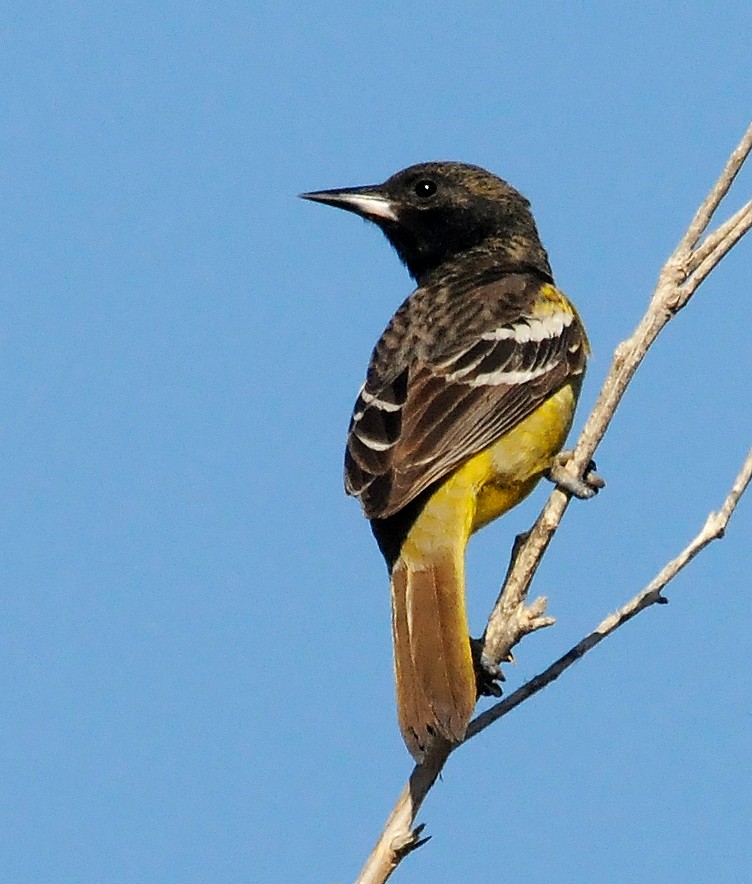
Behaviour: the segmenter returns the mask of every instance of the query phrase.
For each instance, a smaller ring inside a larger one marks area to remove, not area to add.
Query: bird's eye
[[[433,196],[437,190],[437,185],[434,180],[426,179],[420,179],[414,186],[414,191],[417,196],[421,198],[427,198]]]

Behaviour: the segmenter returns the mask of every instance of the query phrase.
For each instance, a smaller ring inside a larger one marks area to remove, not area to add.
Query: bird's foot
[[[573,451],[562,451],[555,457],[554,461],[547,474],[547,478],[566,492],[579,499],[589,499],[595,496],[606,485],[605,480],[596,473],[596,463],[591,459],[585,470],[582,479],[569,471],[568,466],[573,455]]]
[[[471,649],[475,673],[477,696],[492,696],[497,698],[502,696],[502,689],[499,682],[504,681],[505,677],[499,664],[493,662],[483,654],[483,640],[471,638]]]

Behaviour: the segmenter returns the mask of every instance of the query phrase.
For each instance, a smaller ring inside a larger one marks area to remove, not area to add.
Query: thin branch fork
[[[506,698],[475,718],[469,726],[465,741],[470,739],[556,679],[575,662],[623,624],[651,605],[666,603],[666,599],[662,594],[663,590],[689,562],[712,542],[723,537],[731,517],[742,495],[752,481],[752,448],[750,448],[742,466],[720,510],[710,513],[700,531],[692,540],[675,558],[668,562],[645,588],[617,611],[604,619],[592,632],[540,674],[526,683]]]
[[[574,478],[581,478],[605,432],[631,379],[661,330],[687,302],[712,270],[752,226],[752,200],[701,240],[715,213],[752,149],[752,129],[750,125],[668,261],[663,267],[647,311],[632,335],[617,347],[607,376],[567,467]],[[525,599],[537,567],[561,520],[569,502],[569,495],[557,487],[552,493],[531,530],[519,539],[504,586],[489,618],[483,639],[483,664],[494,666],[510,658],[512,648],[527,634],[554,621],[545,615],[546,600],[540,597],[528,606]],[[731,514],[752,478],[752,449],[720,511],[711,514],[697,537],[651,581],[645,589],[538,676],[477,717],[469,727],[466,741],[555,679],[614,630],[650,605],[664,601],[660,591],[683,567],[713,540],[722,537]],[[355,884],[380,884],[388,879],[402,859],[428,839],[421,838],[422,828],[412,829],[421,805],[451,753],[451,746],[439,746],[415,769],[398,800],[377,843]]]

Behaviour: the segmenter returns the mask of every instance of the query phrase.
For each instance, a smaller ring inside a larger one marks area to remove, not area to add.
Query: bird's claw
[[[604,479],[597,474],[595,461],[590,460],[581,478],[570,472],[568,466],[574,452],[564,451],[557,455],[547,474],[548,479],[566,492],[579,499],[589,499],[595,496],[606,484]]]
[[[476,680],[476,686],[477,696],[492,696],[497,698],[502,696],[502,688],[498,682],[506,680],[501,667],[485,656],[483,652],[483,639],[471,639],[471,647]]]

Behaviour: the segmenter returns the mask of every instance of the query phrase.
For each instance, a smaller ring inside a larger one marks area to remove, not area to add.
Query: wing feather
[[[531,274],[513,274],[463,293],[454,303],[443,291],[417,290],[400,309],[375,348],[366,382],[358,397],[351,421],[345,461],[345,482],[348,493],[358,496],[368,517],[383,519],[395,514],[435,482],[511,430],[572,377],[584,372],[588,341],[576,313],[562,294]]]

